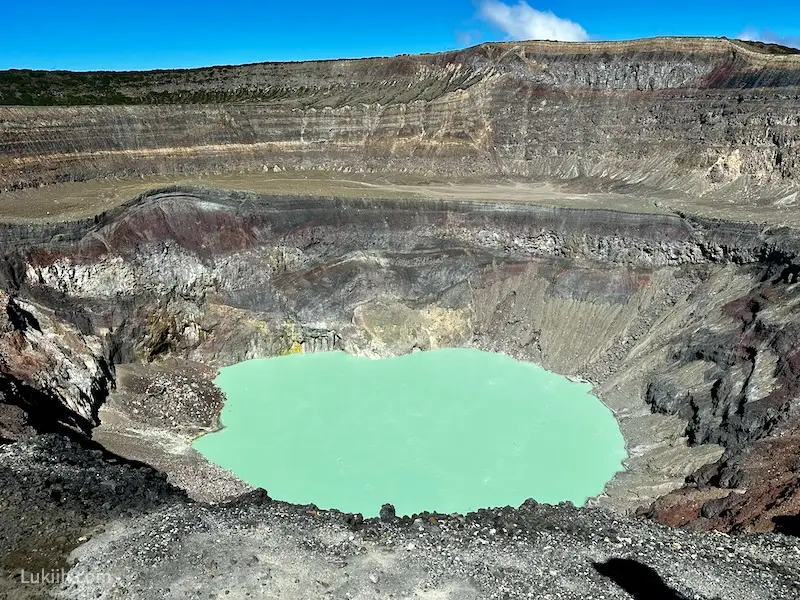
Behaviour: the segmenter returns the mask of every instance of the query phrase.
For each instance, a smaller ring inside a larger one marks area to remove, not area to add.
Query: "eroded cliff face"
[[[101,339],[95,335],[81,333],[74,324],[59,318],[49,309],[0,292],[0,414],[0,437],[13,439],[37,431],[63,431],[67,428],[87,435],[97,423],[97,410],[106,397],[113,380],[112,366],[107,359]]]
[[[662,39],[620,43],[566,44],[542,42],[491,44],[444,54],[349,61],[219,67],[189,71],[115,74],[0,74],[0,103],[43,106],[0,106],[0,190],[100,177],[266,168],[322,169],[361,172],[408,172],[431,176],[508,176],[557,179],[583,177],[677,193],[703,194],[727,199],[784,198],[796,191],[800,168],[796,150],[800,136],[800,55],[769,55],[737,41],[705,39]]]
[[[614,481],[602,502],[622,510],[633,510],[678,487],[701,466],[723,459],[695,476],[699,485],[717,490],[710,500],[751,498],[757,504],[776,492],[743,484],[763,477],[754,457],[775,442],[783,445],[783,456],[800,455],[800,447],[784,434],[797,421],[797,383],[793,345],[800,327],[793,307],[797,300],[794,232],[748,225],[596,210],[571,210],[513,203],[340,199],[264,196],[235,192],[174,188],[151,193],[94,219],[59,224],[9,226],[5,232],[4,285],[22,302],[56,318],[48,327],[75,330],[106,363],[151,362],[172,356],[217,367],[256,357],[338,348],[375,357],[445,346],[468,346],[505,352],[564,374],[589,379],[621,422],[631,455],[627,472]],[[712,526],[746,528],[755,522],[734,508]],[[105,395],[72,395],[80,399],[79,414],[94,415]],[[779,493],[793,502],[797,495],[797,478],[790,472]],[[111,374],[100,380],[108,389]],[[72,380],[67,374],[53,385]]]

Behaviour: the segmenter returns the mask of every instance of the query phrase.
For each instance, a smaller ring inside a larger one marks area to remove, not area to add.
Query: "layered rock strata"
[[[365,60],[253,65],[152,73],[0,73],[0,122],[0,190],[85,179],[237,169],[288,168],[394,172],[455,176],[510,176],[558,179],[583,177],[722,198],[782,198],[796,192],[800,166],[796,151],[800,137],[800,55],[771,53],[745,43],[730,40],[669,38],[630,42],[571,44],[540,42],[483,45],[450,53]]]

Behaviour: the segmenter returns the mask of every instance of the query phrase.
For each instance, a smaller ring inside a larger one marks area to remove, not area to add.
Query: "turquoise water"
[[[464,513],[482,507],[518,505],[530,497],[546,504],[569,500],[578,505],[600,493],[626,457],[622,435],[610,411],[590,393],[590,384],[573,382],[537,366],[497,354],[468,349],[444,349],[379,360],[361,358],[338,352],[303,354],[247,361],[222,369],[216,381],[226,395],[221,430],[198,438],[193,445],[200,453],[252,485],[266,488],[274,499],[376,516],[383,503],[394,503],[399,515],[427,511]]]

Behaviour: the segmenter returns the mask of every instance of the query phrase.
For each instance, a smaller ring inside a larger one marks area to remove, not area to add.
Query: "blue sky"
[[[313,0],[282,2],[243,0],[212,2],[204,0],[72,1],[30,0],[26,2],[0,1],[0,68],[72,69],[77,70],[171,68],[264,61],[376,56],[441,51],[487,41],[536,38],[585,39],[621,39],[662,35],[702,35],[755,38],[800,46],[800,2],[773,0],[762,2],[731,0],[671,0],[651,3],[646,0],[529,0],[521,3],[517,0],[384,0],[341,2]]]

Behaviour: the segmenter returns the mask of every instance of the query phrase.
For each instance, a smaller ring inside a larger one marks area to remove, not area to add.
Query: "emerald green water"
[[[248,361],[222,369],[216,381],[227,397],[221,416],[223,429],[196,439],[193,446],[206,457],[281,500],[374,516],[387,501],[395,505],[399,515],[427,511],[464,513],[482,507],[518,505],[530,497],[546,504],[569,500],[578,505],[600,493],[626,457],[623,438],[610,411],[590,393],[590,384],[573,382],[540,367],[497,354],[468,349],[444,349],[379,360],[359,358],[340,352],[304,354]]]

